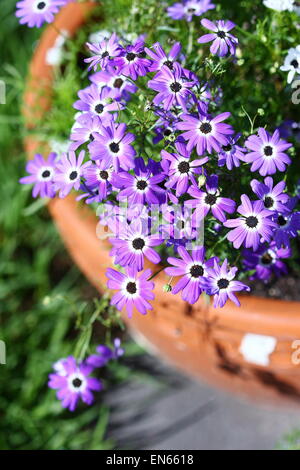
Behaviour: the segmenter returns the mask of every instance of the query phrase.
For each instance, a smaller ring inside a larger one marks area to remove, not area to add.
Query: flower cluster
[[[195,304],[202,293],[213,298],[215,307],[223,307],[228,299],[240,305],[236,292],[249,291],[249,287],[243,283],[238,268],[249,273],[248,278],[267,280],[272,276],[287,273],[282,260],[292,255],[292,240],[297,237],[300,226],[299,198],[295,189],[288,188],[285,176],[292,161],[289,152],[292,146],[286,139],[300,131],[296,122],[287,121],[278,129],[255,128],[252,121],[251,132],[241,132],[230,124],[231,113],[222,107],[221,90],[210,81],[203,81],[197,63],[184,54],[182,44],[177,42],[166,46],[160,42],[146,44],[145,34],[130,42],[119,34],[113,33],[96,43],[86,43],[91,56],[84,60],[90,72],[88,85],[79,91],[74,107],[77,111],[71,132],[69,152],[56,157],[52,153],[46,161],[40,154],[26,166],[30,175],[22,179],[21,183],[34,183],[33,196],[64,197],[73,189],[82,191],[78,198],[101,207],[100,222],[109,226],[112,249],[110,254],[119,269],[107,269],[108,288],[117,292],[112,296],[112,303],[119,310],[126,309],[130,318],[136,308],[142,315],[152,309],[151,302],[154,298],[156,266],[165,261],[165,273],[170,276],[165,289],[175,295],[180,292],[183,300]],[[193,47],[200,48],[199,44],[211,43],[210,51],[216,61],[235,63],[239,40],[232,32],[236,26],[232,21],[202,19],[200,24],[210,32],[194,40]],[[167,14],[175,20],[184,19],[189,22],[215,8],[209,0],[187,0],[167,8]]]
[[[100,380],[90,375],[97,368],[104,367],[111,360],[121,357],[124,353],[120,341],[117,337],[114,341],[114,345],[113,349],[105,345],[101,345],[96,348],[97,353],[90,356],[84,361],[79,362],[72,356],[59,360],[53,365],[54,373],[49,375],[49,388],[57,390],[57,397],[61,402],[62,407],[74,411],[79,403],[80,399],[88,405],[92,404],[94,400],[93,392],[102,390],[103,386]]]

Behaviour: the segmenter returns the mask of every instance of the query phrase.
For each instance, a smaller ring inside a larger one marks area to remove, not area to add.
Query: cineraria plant
[[[82,85],[73,104],[75,118],[71,129],[63,129],[69,136],[68,151],[62,154],[38,155],[26,165],[28,174],[20,182],[33,185],[33,196],[65,198],[72,190],[79,192],[78,198],[95,207],[101,223],[109,225],[112,259],[116,267],[107,271],[108,287],[116,291],[111,302],[119,310],[126,309],[130,317],[136,308],[143,315],[152,309],[156,274],[163,268],[169,278],[165,286],[165,295],[178,295],[191,304],[197,303],[201,294],[213,298],[214,307],[223,307],[228,300],[241,305],[236,293],[250,290],[246,280],[268,281],[272,276],[285,275],[294,264],[300,227],[299,194],[299,166],[296,154],[300,132],[286,87],[300,71],[300,57],[296,24],[298,20],[295,2],[256,1],[248,3],[243,12],[237,3],[205,0],[183,0],[177,3],[121,0],[118,20],[109,22],[109,1],[100,8],[106,18],[105,31],[92,35],[77,53],[83,55],[78,72]],[[51,378],[51,386],[60,389],[59,397],[71,409],[79,396],[88,403],[92,399],[91,390],[100,389],[100,384],[89,377],[90,365],[76,365],[71,357],[63,362],[64,376],[58,372]],[[30,26],[40,26],[42,21],[50,22],[60,6],[67,1],[47,0],[27,0],[18,3],[18,16]],[[78,385],[79,395],[74,396],[74,379]],[[37,9],[45,12],[38,20]],[[151,270],[145,263],[152,262]]]

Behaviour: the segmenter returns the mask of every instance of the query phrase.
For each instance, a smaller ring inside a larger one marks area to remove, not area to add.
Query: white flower
[[[49,65],[53,66],[57,66],[61,64],[63,56],[63,47],[65,43],[68,36],[68,32],[66,31],[61,31],[61,33],[57,38],[53,47],[49,49],[48,50],[46,54],[46,63]]]
[[[300,74],[300,45],[299,45],[295,48],[290,48],[284,62],[284,65],[280,67],[280,70],[287,72],[288,72],[288,77],[287,82],[290,84],[293,80],[296,74]]]
[[[54,139],[50,139],[49,141],[49,145],[51,149],[51,151],[59,155],[68,151],[69,149],[70,142],[68,141],[59,141]]]
[[[94,44],[98,44],[105,40],[109,39],[111,36],[111,32],[110,32],[106,30],[101,30],[90,34],[88,41],[90,43]]]
[[[294,0],[263,0],[264,5],[269,8],[279,11],[293,11],[294,9]]]

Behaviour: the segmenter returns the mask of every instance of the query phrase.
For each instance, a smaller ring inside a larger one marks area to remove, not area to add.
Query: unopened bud
[[[206,177],[204,175],[200,175],[199,179],[198,180],[198,185],[200,189],[206,182]]]
[[[167,284],[163,286],[163,291],[166,292],[171,292],[172,290],[172,288],[170,284]]]

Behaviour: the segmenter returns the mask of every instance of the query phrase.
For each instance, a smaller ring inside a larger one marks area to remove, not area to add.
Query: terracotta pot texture
[[[182,301],[180,297],[164,293],[162,288],[166,281],[165,275],[161,272],[156,278],[154,310],[143,316],[136,312],[131,320],[123,316],[129,328],[155,352],[185,372],[197,377],[202,378],[217,386],[259,401],[269,401],[300,403],[300,368],[295,340],[300,340],[300,303],[256,298],[249,296],[241,296],[242,308],[237,308],[230,302],[222,309],[214,309],[201,300],[193,307]],[[97,237],[97,219],[92,211],[75,202],[74,196],[61,200],[57,198],[49,202],[49,210],[72,258],[93,285],[101,292],[105,289],[106,281],[105,270],[112,265],[107,243]],[[54,45],[58,34],[56,30],[66,30],[71,37],[84,24],[95,5],[90,2],[83,4],[71,3],[62,9],[55,21],[55,29],[51,26],[47,27],[40,40],[31,63],[28,84],[24,99],[24,114],[27,128],[31,130],[25,144],[28,157],[32,158],[35,151],[45,147],[44,143],[34,136],[34,131],[38,129],[37,118],[41,118],[51,105],[51,90],[53,75],[53,68],[45,63],[46,51]]]

